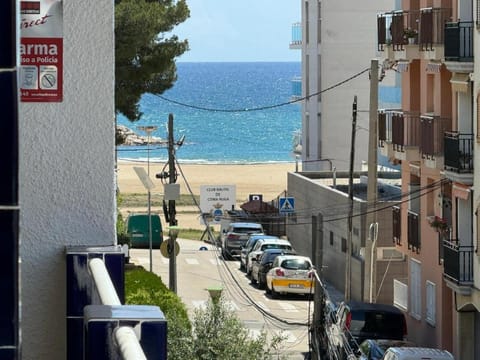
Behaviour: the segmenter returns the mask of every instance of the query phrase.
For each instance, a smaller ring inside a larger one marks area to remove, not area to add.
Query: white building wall
[[[60,103],[21,103],[19,115],[20,129],[20,207],[21,221],[20,228],[22,336],[23,359],[66,359],[66,292],[65,245],[106,245],[115,243],[115,234],[114,119],[114,3],[108,0],[64,2],[64,77],[63,86],[64,100]]]
[[[305,96],[330,87],[369,67],[371,59],[375,57],[377,42],[376,17],[378,13],[395,9],[395,0],[376,0],[365,2],[342,0],[333,1],[303,0],[302,5],[302,21],[304,28],[302,54],[302,76]],[[321,98],[313,97],[303,103],[303,143],[302,166],[303,170],[328,170],[332,164],[339,170],[349,170],[350,154],[352,123],[352,105],[355,94],[358,98],[358,106],[355,161],[355,169],[359,171],[363,160],[367,160],[368,132],[369,87],[368,72],[358,78],[327,92],[321,94]],[[309,28],[309,38],[307,43],[305,31],[307,24]],[[320,32],[316,29],[320,26]]]

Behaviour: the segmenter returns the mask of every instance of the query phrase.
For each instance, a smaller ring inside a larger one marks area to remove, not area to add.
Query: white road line
[[[214,259],[209,259],[212,265],[218,266],[222,266],[225,264],[222,261],[216,258]]]
[[[185,262],[190,265],[199,265],[199,261],[195,258],[185,258]]]
[[[271,311],[263,302],[259,301],[258,300],[257,305],[260,307],[265,311],[267,312],[271,312]]]
[[[279,306],[286,312],[290,312],[290,313],[294,312],[298,312],[300,311],[296,309],[294,305],[290,304],[291,303],[280,301],[282,302],[278,302]]]

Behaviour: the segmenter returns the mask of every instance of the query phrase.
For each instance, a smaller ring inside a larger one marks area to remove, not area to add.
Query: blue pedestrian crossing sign
[[[287,197],[283,198],[279,198],[279,212],[282,213],[293,213],[295,210],[295,202],[293,197]]]

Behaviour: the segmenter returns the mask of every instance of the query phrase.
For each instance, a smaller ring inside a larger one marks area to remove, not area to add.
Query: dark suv
[[[250,235],[256,233],[261,234],[263,233],[263,229],[262,225],[257,223],[239,222],[234,222],[229,224],[229,227],[222,232],[221,236],[221,240],[222,254],[225,259],[231,259],[235,256],[239,257],[241,252],[242,247],[244,247]]]
[[[357,351],[359,344],[368,339],[380,339],[403,340],[407,334],[406,321],[405,317],[402,311],[392,305],[379,304],[356,302],[342,302],[337,309],[334,321],[327,328],[327,335],[329,339],[329,352],[334,352],[341,355],[340,358],[346,358],[346,354]]]

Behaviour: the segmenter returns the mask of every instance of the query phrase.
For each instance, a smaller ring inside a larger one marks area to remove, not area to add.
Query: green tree
[[[180,41],[176,35],[169,34],[175,26],[185,21],[190,15],[186,0],[115,0],[115,101],[116,113],[122,113],[131,121],[138,121],[142,115],[139,109],[139,103],[141,96],[145,93],[160,94],[172,87],[177,77],[175,59],[189,49],[187,40]]]

